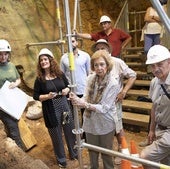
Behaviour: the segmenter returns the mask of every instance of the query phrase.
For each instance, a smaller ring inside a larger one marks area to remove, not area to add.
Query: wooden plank
[[[137,51],[135,50],[139,51],[143,51],[144,49],[144,47],[127,47],[123,50],[130,51]]]
[[[128,112],[123,112],[123,123],[134,125],[145,127],[147,128],[149,123],[149,115],[140,114]]]
[[[136,67],[147,66],[145,64],[137,62],[126,62],[126,64],[130,67]]]
[[[152,106],[152,103],[148,102],[144,102],[131,100],[125,100],[127,99],[123,100],[122,104],[123,108],[132,108],[138,110],[136,109],[143,110],[151,110]]]
[[[140,55],[138,54],[124,54],[123,57],[125,59],[133,59],[140,58]]]
[[[21,138],[25,146],[26,150],[27,151],[37,144],[37,142],[35,138],[28,127],[25,121],[21,118],[19,121],[19,124],[18,122],[20,132]]]
[[[147,98],[148,94],[148,90],[140,90],[130,89],[127,93],[128,95],[139,96],[146,96]]]
[[[135,83],[136,86],[150,86],[150,82],[152,81],[149,80],[136,80]]]
[[[144,86],[149,87],[150,85],[150,80],[135,80],[135,81],[134,85],[137,86]],[[125,85],[127,82],[127,80],[125,80],[124,83]]]
[[[148,76],[148,73],[147,72],[137,71],[136,70],[137,76]]]

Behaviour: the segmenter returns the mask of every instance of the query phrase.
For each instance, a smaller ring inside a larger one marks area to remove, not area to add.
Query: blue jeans
[[[145,54],[147,54],[150,48],[154,45],[160,44],[160,34],[145,34],[144,37],[144,50]]]

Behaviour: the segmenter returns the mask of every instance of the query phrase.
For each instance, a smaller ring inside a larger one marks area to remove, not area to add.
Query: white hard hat
[[[100,23],[105,22],[111,22],[111,20],[108,16],[104,15],[100,18]]]
[[[147,54],[147,57],[146,64],[152,64],[160,62],[165,60],[169,58],[170,58],[170,54],[169,50],[165,47],[161,45],[155,45],[153,46],[149,49],[149,50]]]
[[[40,57],[42,55],[47,55],[53,58],[54,58],[53,54],[49,49],[45,48],[44,48],[40,50],[38,57]]]
[[[108,40],[102,39],[97,40],[99,41],[95,41],[97,42],[93,44],[91,48],[91,49],[94,53],[96,50],[97,43],[98,44],[103,44],[107,45],[109,53],[112,53],[112,46],[106,41]]]
[[[7,40],[1,39],[0,40],[0,51],[2,51],[11,52],[11,48],[9,42]]]

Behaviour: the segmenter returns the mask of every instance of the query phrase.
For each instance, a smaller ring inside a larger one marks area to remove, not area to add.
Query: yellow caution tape
[[[160,167],[160,169],[170,169],[170,166],[165,165],[161,164]]]
[[[70,70],[72,71],[75,70],[74,57],[73,52],[69,52],[71,53],[68,53],[69,59]]]
[[[56,9],[57,18],[59,21],[60,17],[60,12],[59,8]]]

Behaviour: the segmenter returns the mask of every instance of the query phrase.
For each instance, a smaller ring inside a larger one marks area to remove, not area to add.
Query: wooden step
[[[123,58],[126,59],[133,59],[140,58],[140,55],[138,54],[127,54],[123,55]]]
[[[123,119],[122,117],[123,123],[134,125],[140,126],[148,128],[149,120],[149,115],[139,114],[131,112],[123,112]]]
[[[144,63],[138,62],[126,62],[126,64],[130,67],[139,67],[137,68],[141,67],[145,67],[146,65]]]
[[[130,89],[127,93],[128,95],[139,96],[143,96],[147,97],[148,95],[148,90],[140,90]]]
[[[134,85],[139,86],[150,86],[150,80],[136,80]]]
[[[135,80],[135,81],[134,85],[137,86],[144,86],[149,87],[150,85],[150,80]],[[125,85],[127,82],[127,80],[125,80],[124,83]]]
[[[122,104],[123,108],[129,108],[137,110],[147,110],[148,111],[149,110],[150,111],[152,107],[152,103],[148,102],[144,102],[132,100],[125,100],[127,99],[123,100]]]
[[[148,73],[143,71],[136,71],[138,77],[139,76],[148,76]]]
[[[144,47],[127,47],[123,50],[130,51],[144,51]]]

